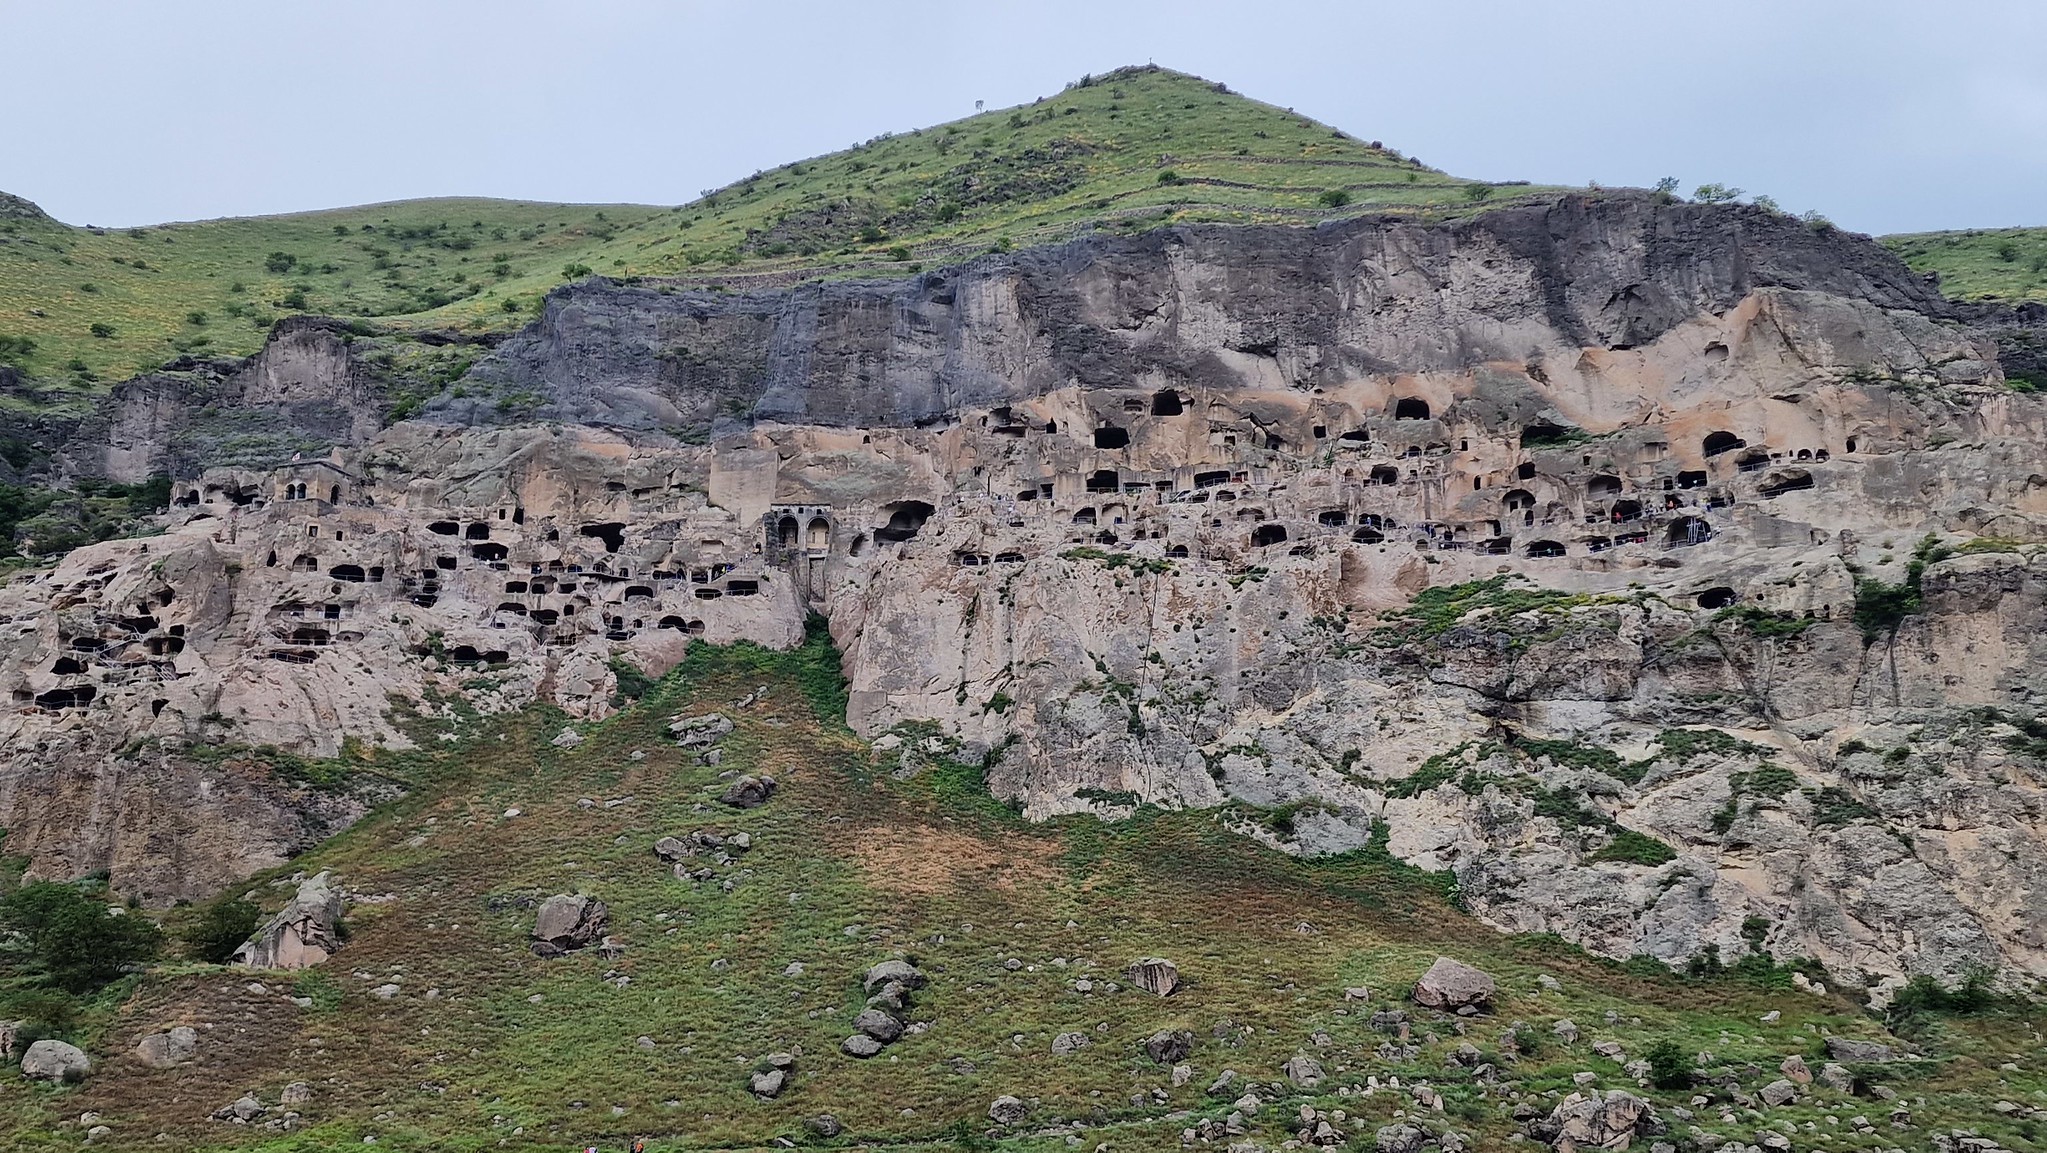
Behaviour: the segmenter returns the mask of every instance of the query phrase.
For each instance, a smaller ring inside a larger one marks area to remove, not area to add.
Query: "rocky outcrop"
[[[343,911],[342,895],[333,885],[331,873],[322,872],[302,882],[290,902],[264,924],[234,953],[234,963],[256,969],[299,969],[323,963],[340,947],[340,923]]]
[[[1817,956],[1836,972],[2047,974],[2046,771],[2034,694],[2047,614],[2047,403],[2002,383],[2038,319],[1949,303],[1874,245],[1763,211],[1567,196],[1449,224],[1369,218],[1310,230],[1189,228],[999,256],[889,284],[832,284],[747,296],[595,281],[555,292],[541,321],[477,365],[456,397],[333,457],[181,478],[165,536],[93,546],[0,590],[0,666],[13,711],[0,717],[0,821],[39,871],[75,874],[114,863],[117,886],[181,872],[230,877],[350,810],[190,755],[213,745],[331,755],[342,736],[403,744],[387,710],[460,696],[486,714],[547,702],[585,721],[610,712],[618,660],[658,675],[697,640],[791,645],[817,610],[844,651],[852,727],[870,737],[916,722],[915,755],[983,760],[989,787],[1032,817],[1236,804],[1244,833],[1306,855],[1370,846],[1455,878],[1465,904],[1504,930],[1556,932],[1607,956]],[[148,839],[125,814],[228,788],[265,801],[192,822],[236,834]],[[537,397],[547,424],[498,427],[510,394]],[[766,796],[735,777],[735,804]]]
[[[609,910],[604,902],[588,896],[559,894],[545,900],[537,911],[535,926],[531,932],[532,950],[537,956],[554,957],[596,943],[604,934]]]

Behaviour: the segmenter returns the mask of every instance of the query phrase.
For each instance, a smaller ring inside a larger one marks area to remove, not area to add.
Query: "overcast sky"
[[[750,172],[866,139],[1052,93],[1083,74],[1148,61],[1205,76],[1469,177],[1562,184],[1724,181],[1867,232],[2047,223],[2047,4],[2039,0],[1720,0],[1707,4],[1644,0],[1401,0],[958,3],[661,3],[650,0],[315,2],[0,0],[0,185],[69,222],[120,225],[287,211],[441,194],[571,201],[677,203]]]

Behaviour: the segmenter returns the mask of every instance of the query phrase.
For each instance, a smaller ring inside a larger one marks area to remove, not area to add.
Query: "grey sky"
[[[0,106],[7,109],[0,184],[69,222],[117,225],[296,210],[431,195],[674,203],[753,171],[865,139],[1051,93],[1082,74],[1147,60],[1204,76],[1402,150],[1459,176],[1573,184],[1725,181],[1868,232],[2047,223],[2047,5],[2037,0],[1714,0],[1421,0],[1231,4],[1041,0],[1032,4],[660,3],[649,0],[498,0],[492,3],[0,0]]]

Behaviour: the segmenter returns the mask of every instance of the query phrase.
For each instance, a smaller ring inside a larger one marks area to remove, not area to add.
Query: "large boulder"
[[[602,901],[588,896],[559,894],[548,898],[539,908],[531,935],[533,942],[532,949],[539,956],[555,956],[589,945],[602,937],[609,909]]]
[[[1163,1030],[1148,1037],[1143,1046],[1146,1053],[1152,1060],[1160,1064],[1171,1066],[1183,1061],[1190,1054],[1194,1035],[1187,1030]]]
[[[863,990],[871,994],[879,987],[892,982],[903,986],[906,990],[920,988],[927,984],[927,978],[915,967],[904,961],[891,959],[872,966],[863,977]]]
[[[1636,1138],[1657,1135],[1664,1129],[1652,1106],[1643,1099],[1619,1090],[1602,1093],[1596,1089],[1583,1093],[1574,1092],[1560,1102],[1546,1119],[1531,1127],[1535,1135],[1550,1142],[1561,1153],[1577,1153],[1582,1150],[1627,1148]]]
[[[1179,988],[1180,978],[1178,969],[1172,961],[1156,957],[1146,957],[1132,962],[1128,969],[1129,980],[1137,987],[1161,997],[1169,996]]]
[[[1415,1002],[1426,1007],[1454,1011],[1468,1007],[1475,1009],[1487,1009],[1496,990],[1495,981],[1483,972],[1447,957],[1438,957],[1416,985],[1411,996]]]
[[[902,1022],[890,1013],[877,1008],[868,1008],[859,1013],[851,1023],[855,1030],[884,1043],[893,1042],[902,1035],[904,1027]]]
[[[1283,1064],[1282,1071],[1287,1080],[1297,1088],[1312,1089],[1322,1082],[1326,1075],[1324,1069],[1316,1059],[1303,1053],[1295,1056]]]
[[[91,1062],[83,1051],[65,1042],[47,1039],[37,1041],[29,1046],[20,1063],[22,1075],[35,1079],[62,1082],[73,1082],[81,1080],[91,1071]]]
[[[846,1038],[841,1045],[841,1051],[853,1057],[864,1059],[873,1057],[882,1051],[883,1047],[881,1042],[863,1033],[856,1033]]]
[[[713,713],[707,715],[677,719],[669,724],[669,730],[679,746],[685,748],[699,748],[711,746],[734,729],[734,723],[723,714]]]
[[[1890,1046],[1877,1042],[1841,1037],[1827,1037],[1826,1042],[1828,1054],[1837,1061],[1862,1063],[1873,1062],[1886,1062],[1892,1060],[1894,1055]]]
[[[719,798],[724,804],[741,809],[750,809],[766,803],[777,789],[777,783],[772,776],[741,775],[732,782]]]
[[[325,962],[340,947],[339,927],[344,905],[328,871],[323,871],[302,882],[293,898],[281,911],[264,924],[233,954],[235,964],[258,969],[300,969]]]
[[[189,1026],[178,1026],[167,1031],[143,1037],[135,1047],[134,1054],[141,1063],[152,1068],[169,1068],[194,1059],[197,1055],[197,1031]]]
[[[987,1118],[996,1124],[1006,1126],[1015,1125],[1023,1121],[1031,1109],[1027,1103],[1012,1095],[1002,1095],[993,1100],[987,1111]]]

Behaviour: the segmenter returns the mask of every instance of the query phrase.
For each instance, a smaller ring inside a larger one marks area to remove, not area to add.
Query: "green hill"
[[[1182,1128],[1224,1122],[1247,1091],[1265,1102],[1249,1119],[1261,1144],[1277,1148],[1309,1105],[1369,1149],[1377,1128],[1402,1122],[1464,1134],[1469,1149],[1507,1148],[1517,1107],[1545,1114],[1584,1077],[1652,1099],[1686,1149],[1749,1141],[1759,1127],[1817,1127],[1830,1149],[1875,1150],[1900,1143],[1885,1115],[1906,1107],[1917,1136],[1958,1124],[2023,1149],[2037,1124],[1991,1103],[2041,1100],[2028,1005],[1897,1016],[1902,1042],[1843,997],[1795,991],[1789,967],[1704,968],[1684,978],[1653,962],[1604,962],[1549,937],[1499,935],[1457,909],[1450,879],[1397,864],[1380,847],[1309,863],[1262,848],[1225,822],[1285,822],[1284,811],[1142,812],[1116,825],[1081,816],[1031,827],[988,796],[977,770],[931,754],[912,777],[845,731],[837,655],[820,634],[792,653],[699,645],[639,703],[564,749],[552,743],[565,718],[540,709],[418,732],[424,749],[313,766],[318,780],[372,772],[409,779],[415,791],[314,852],[249,884],[269,909],[285,900],[290,873],[329,868],[354,893],[345,945],[323,967],[263,975],[180,961],[118,982],[53,1025],[51,993],[0,986],[0,1009],[86,1044],[101,1068],[79,1088],[55,1089],[0,1077],[0,1145],[26,1151],[76,1149],[82,1112],[113,1128],[97,1147],[307,1152],[364,1146],[403,1151],[613,1149],[646,1132],[659,1150],[769,1148],[775,1143],[1018,1150],[1066,1147],[1055,1127],[1119,1149],[1177,1149]],[[869,965],[908,956],[931,978],[907,1016],[924,1023],[868,1062],[840,1054]],[[1750,1099],[1795,1054],[1820,1071],[1826,1034],[1911,1046],[1926,1059],[1855,1067],[1856,1088],[1811,1084],[1794,1103],[1755,1112]],[[604,900],[617,950],[541,961],[526,950],[536,898],[576,891]],[[1406,992],[1440,952],[1480,967],[1500,982],[1495,1013],[1466,1021],[1416,1008]],[[731,860],[690,859],[704,879],[677,879],[652,851],[656,839],[708,828],[749,833],[752,848]],[[208,1119],[245,1092],[277,1110],[284,1086],[309,1081],[303,1128],[287,1133]],[[123,1056],[139,1036],[184,1021],[202,1026],[198,1062],[150,1070]],[[668,718],[717,710],[737,722],[712,767],[668,738]],[[738,812],[715,802],[730,772],[771,773],[782,786],[763,807]],[[1148,954],[1175,960],[1185,984],[1167,1000],[1131,988],[1124,966]],[[1623,1067],[1664,1044],[1698,1084],[1644,1089]],[[791,1084],[772,1102],[749,1096],[747,1076],[775,1051],[798,1054]],[[1178,1084],[1141,1044],[1163,1029],[1187,1030],[1192,1075]],[[1025,1122],[989,1138],[988,1103],[1007,1093],[1033,1103]],[[1289,1087],[1280,1069],[1302,1052],[1320,1062],[1326,1081]],[[1368,1077],[1431,1086],[1441,1111],[1402,1088],[1359,1094]],[[1687,1140],[1679,1112],[1696,1093],[1713,1098],[1693,1122],[1715,1137]],[[833,1114],[848,1136],[814,1142],[804,1124]],[[1866,1132],[1830,1121],[1873,1116]]]
[[[2047,228],[2009,228],[1903,234],[1882,238],[1882,243],[1916,271],[1939,273],[1943,291],[1952,298],[2047,302]]]
[[[1140,67],[1081,81],[1055,96],[927,129],[877,137],[852,149],[754,174],[678,207],[558,205],[475,199],[421,200],[311,213],[110,230],[59,225],[16,197],[0,208],[0,361],[81,394],[184,354],[245,354],[259,347],[272,321],[299,311],[362,319],[384,328],[510,328],[526,322],[542,293],[567,277],[660,275],[739,285],[823,276],[886,276],[1000,247],[1056,241],[1090,228],[1140,230],[1178,221],[1311,221],[1360,212],[1466,212],[1529,191],[1461,180],[1293,112],[1251,100],[1194,76]]]

